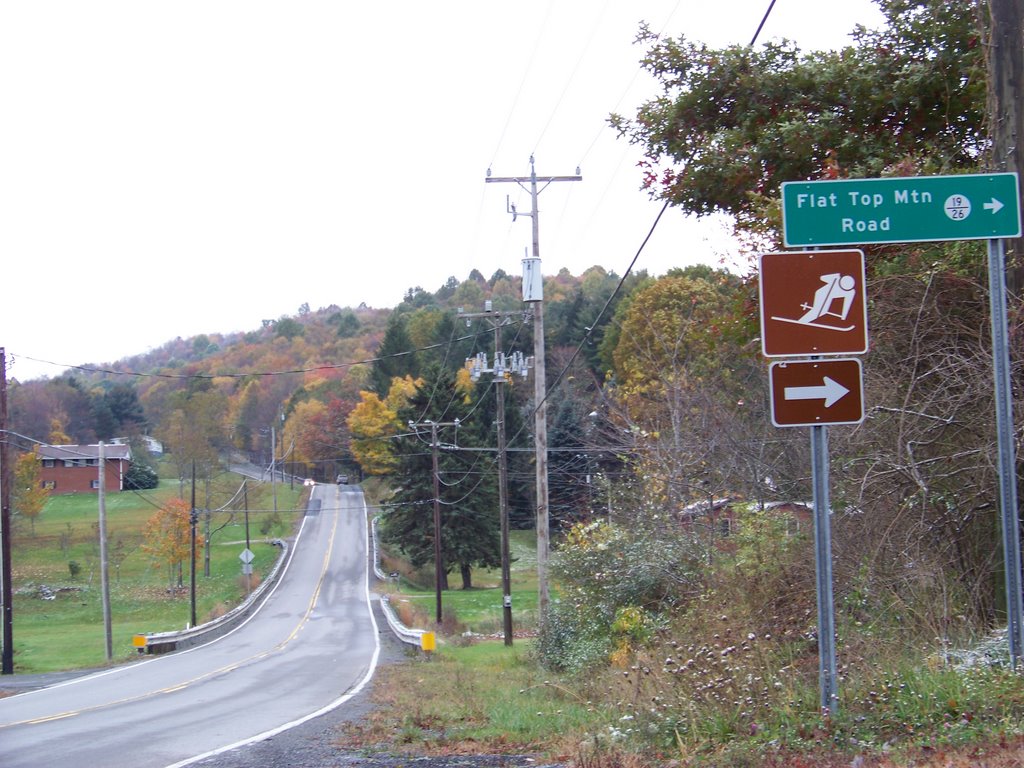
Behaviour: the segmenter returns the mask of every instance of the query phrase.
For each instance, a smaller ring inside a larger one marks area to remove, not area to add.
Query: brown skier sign
[[[760,258],[760,299],[762,352],[767,357],[863,354],[868,348],[866,286],[863,251],[858,250],[835,250],[762,254]]]

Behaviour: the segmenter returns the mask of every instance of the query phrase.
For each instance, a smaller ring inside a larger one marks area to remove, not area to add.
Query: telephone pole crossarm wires
[[[457,429],[460,425],[459,419],[452,422],[436,422],[428,420],[420,422],[409,421],[408,426],[415,431],[428,426],[431,431],[431,440],[433,487],[434,496],[433,501],[433,518],[434,538],[436,611],[435,620],[439,627],[442,623],[442,587],[444,568],[442,557],[440,504],[439,453],[438,428],[443,427],[453,426]]]
[[[537,176],[535,169],[535,159],[530,155],[531,171],[529,177],[494,177],[488,172],[485,183],[515,183],[528,190],[531,196],[531,212],[519,212],[514,205],[506,203],[514,221],[519,215],[532,218],[532,257],[524,260],[524,279],[523,283],[524,301],[533,304],[534,334],[535,401],[534,415],[536,490],[537,565],[538,583],[538,612],[541,625],[546,621],[549,603],[548,567],[549,533],[547,439],[547,401],[543,311],[543,285],[540,269],[538,194],[553,182],[570,181],[583,181],[578,168],[575,175],[553,176]],[[545,185],[539,189],[539,182]]]
[[[491,324],[495,334],[494,365],[487,367],[486,355],[482,352],[472,361],[471,378],[476,382],[483,373],[493,373],[495,383],[499,500],[501,535],[501,566],[503,597],[503,619],[504,645],[513,646],[512,607],[510,566],[511,561],[508,498],[508,479],[505,422],[504,384],[509,373],[517,373],[524,378],[528,373],[528,362],[518,351],[507,357],[501,348],[501,328],[511,322],[511,317],[522,313],[506,313],[490,311],[490,302],[487,301],[485,313],[464,313],[460,311],[458,317],[466,319],[467,326],[473,318],[487,319]]]

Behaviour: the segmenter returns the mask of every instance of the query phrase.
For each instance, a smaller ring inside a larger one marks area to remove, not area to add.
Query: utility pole
[[[103,441],[99,441],[97,454],[98,464],[98,487],[99,545],[100,551],[102,612],[105,632],[105,650],[107,662],[113,659],[112,644],[111,609],[109,582],[109,565],[107,541],[105,497],[106,493],[105,472],[105,447]]]
[[[249,521],[249,511],[247,493],[247,480],[243,479],[242,487],[243,491],[244,521],[245,527],[246,549],[251,552],[250,532]],[[251,593],[251,568],[246,568],[246,577],[247,599]]]
[[[277,492],[275,475],[276,469],[276,435],[274,423],[272,424],[270,429],[271,437],[271,460],[270,467],[272,490],[274,518],[276,520],[278,511]]]
[[[546,620],[549,604],[548,568],[549,532],[547,437],[547,404],[543,311],[543,285],[540,265],[538,195],[552,183],[566,181],[582,181],[578,167],[575,175],[538,177],[535,170],[535,161],[532,154],[530,160],[531,171],[529,177],[491,177],[489,169],[485,183],[516,183],[531,194],[532,210],[528,213],[519,213],[513,204],[507,203],[507,208],[515,220],[520,214],[532,218],[532,257],[524,260],[523,300],[533,304],[534,330],[535,403],[534,416],[535,450],[538,599],[539,622],[543,625]],[[538,182],[543,182],[544,186],[538,189]]]
[[[7,395],[6,360],[5,349],[0,346],[0,559],[2,566],[0,577],[3,646],[0,661],[0,673],[7,675],[14,674],[13,655],[13,603],[11,545],[11,490],[12,474],[10,466]]]
[[[988,0],[989,15],[989,44],[987,48],[987,67],[989,75],[988,114],[992,144],[992,170],[999,171],[1024,173],[1024,41],[1024,11],[1019,0]],[[1019,301],[1024,290],[1024,239],[1005,240],[1007,288],[1012,301]]]
[[[476,382],[482,373],[493,373],[497,410],[497,448],[499,471],[499,498],[501,537],[501,570],[502,576],[504,645],[513,646],[512,606],[510,568],[510,541],[508,499],[508,482],[505,422],[504,384],[508,373],[518,373],[525,378],[528,372],[528,362],[518,351],[508,358],[501,349],[501,328],[510,322],[512,315],[522,314],[491,311],[491,301],[486,301],[484,313],[467,313],[459,312],[458,317],[466,319],[468,326],[473,318],[483,318],[491,322],[495,335],[494,366],[488,369],[485,353],[480,352],[473,361],[470,377]]]
[[[204,522],[204,531],[203,538],[204,546],[203,550],[204,570],[204,577],[208,579],[211,575],[211,523],[210,500],[210,477],[211,471],[207,463],[207,471],[204,480],[204,508],[203,512]]]
[[[198,514],[195,503],[195,463],[193,459],[191,470],[191,494],[190,527],[191,564],[190,571],[190,627],[195,627],[197,623],[196,612],[196,554],[197,522]]]
[[[1008,302],[1019,307],[1024,289],[1024,239],[989,240],[988,259],[993,350],[993,368],[996,396],[996,419],[1006,602],[1008,647],[1012,669],[1019,669],[1024,652],[1024,602],[1021,592],[1020,517],[1018,498],[1017,460],[1015,455],[1012,398],[1014,386],[1011,373],[1007,324]],[[1024,173],[1024,14],[1019,0],[989,0],[989,37],[987,49],[988,91],[987,107],[991,141],[993,170]]]
[[[414,430],[429,426],[431,431],[432,465],[434,500],[433,498],[433,508],[435,575],[436,621],[439,627],[442,622],[442,588],[444,569],[442,558],[440,505],[439,456],[438,428],[448,426],[459,427],[460,423],[458,419],[452,422],[440,423],[427,420],[423,422],[408,422],[410,428]]]

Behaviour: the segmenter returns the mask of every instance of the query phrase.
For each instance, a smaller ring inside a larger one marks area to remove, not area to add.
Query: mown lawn
[[[105,665],[98,527],[98,500],[94,493],[51,496],[33,528],[27,520],[17,520],[12,541],[12,563],[14,659],[16,673],[34,673]],[[133,657],[132,635],[184,628],[190,621],[189,561],[182,563],[180,587],[177,569],[155,562],[144,546],[148,521],[163,503],[179,496],[178,482],[163,480],[158,488],[141,492],[108,493],[106,503],[112,635],[115,662]],[[242,512],[211,514],[210,573],[205,575],[203,546],[204,518],[199,518],[197,551],[196,612],[199,623],[226,612],[243,600],[247,592],[239,558],[246,541]],[[263,492],[250,490],[250,541],[255,556],[253,586],[271,569],[281,549],[269,544],[271,538],[289,536],[296,519],[303,488],[277,487],[279,513],[275,516]]]

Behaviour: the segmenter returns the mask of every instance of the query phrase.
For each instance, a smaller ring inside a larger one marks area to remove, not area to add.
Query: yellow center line
[[[26,721],[27,723],[36,724],[44,723],[76,716],[78,712],[70,712],[51,716],[43,717],[32,720]]]
[[[174,693],[190,687],[207,679],[231,672],[252,662],[263,659],[274,653],[280,652],[293,641],[299,632],[308,621],[316,605],[326,577],[333,548],[340,515],[340,507],[336,507],[329,543],[322,564],[318,580],[306,609],[299,621],[286,638],[270,650],[260,652],[246,658],[207,672],[173,686],[118,700],[43,717],[0,724],[0,730],[22,725],[40,724],[139,701],[159,695]]]

